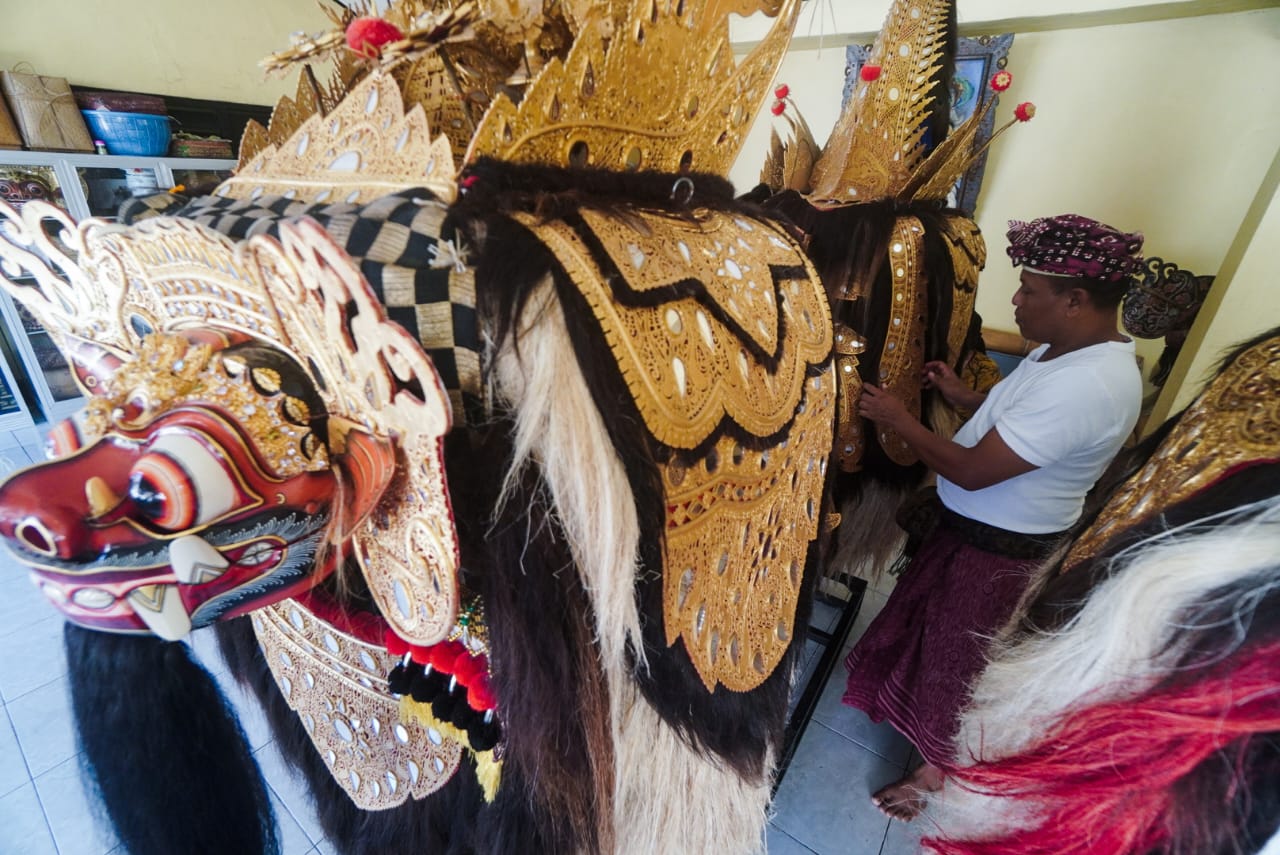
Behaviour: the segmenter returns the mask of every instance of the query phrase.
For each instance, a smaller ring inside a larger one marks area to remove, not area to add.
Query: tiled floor
[[[106,824],[96,819],[80,784],[77,748],[72,730],[60,620],[8,558],[0,558],[0,702],[0,855],[127,855]],[[844,669],[837,665],[777,794],[768,835],[769,851],[775,855],[899,855],[918,851],[918,828],[890,822],[871,806],[867,793],[899,775],[909,762],[912,747],[888,725],[874,725],[861,713],[840,705]],[[226,673],[206,631],[195,632],[192,645],[241,711],[247,734],[275,798],[283,855],[331,855],[307,796],[287,772],[260,715]],[[30,437],[0,434],[0,475],[42,456]],[[885,601],[887,589],[869,590],[848,642],[858,637]]]

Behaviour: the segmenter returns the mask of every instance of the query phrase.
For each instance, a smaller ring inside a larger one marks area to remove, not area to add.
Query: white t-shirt
[[[1068,353],[1046,362],[1039,361],[1049,345],[1042,345],[1026,357],[1010,375],[995,386],[975,414],[954,437],[956,443],[973,448],[993,427],[1008,447],[1020,457],[1039,468],[983,489],[968,491],[939,476],[937,493],[946,507],[963,516],[1014,532],[1040,534],[1060,531],[1075,523],[1081,514],[1084,498],[1136,425],[1141,402],[1142,384],[1133,342],[1104,342]]]

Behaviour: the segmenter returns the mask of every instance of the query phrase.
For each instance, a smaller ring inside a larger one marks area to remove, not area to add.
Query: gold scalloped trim
[[[305,121],[315,114],[323,114],[321,91],[310,68],[306,67],[299,76],[295,97],[281,96],[271,114],[268,125],[264,128],[256,119],[249,122],[241,139],[237,170],[242,170],[259,154],[271,145],[281,145],[292,136]]]
[[[692,297],[669,299],[658,305],[630,306],[619,300],[608,274],[598,268],[580,234],[562,221],[542,222],[532,215],[513,215],[551,250],[591,306],[649,432],[663,445],[692,450],[718,430],[725,416],[754,436],[769,437],[786,427],[800,401],[808,367],[825,361],[831,350],[831,323],[825,295],[813,266],[788,236],[772,224],[708,210],[696,211],[690,220],[631,209],[624,219],[584,208],[580,213],[588,231],[603,246],[631,292],[642,293],[694,279],[706,290],[705,302]],[[744,347],[744,336],[771,355],[777,349],[777,365],[772,371]],[[780,279],[772,268],[799,268],[803,273]],[[777,335],[780,325],[787,335],[779,349]],[[739,333],[722,319],[736,319]]]

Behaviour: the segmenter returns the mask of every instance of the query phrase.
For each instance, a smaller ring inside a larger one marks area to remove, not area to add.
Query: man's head
[[[1143,236],[1139,233],[1126,233],[1087,217],[1068,214],[1028,221],[1010,221],[1008,253],[1014,266],[1023,266],[1019,290],[1014,294],[1015,318],[1024,336],[1037,341],[1055,341],[1056,323],[1071,322],[1082,313],[1101,314],[1111,319],[1141,266]]]

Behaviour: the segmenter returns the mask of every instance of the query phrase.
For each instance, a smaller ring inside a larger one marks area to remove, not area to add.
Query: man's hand
[[[884,426],[899,430],[907,423],[918,421],[907,410],[905,404],[886,390],[871,384],[864,383],[859,402],[859,415]]]
[[[924,365],[923,386],[927,389],[934,389],[941,393],[945,400],[953,407],[966,409],[972,411],[977,409],[987,397],[983,394],[975,391],[967,386],[947,363],[940,361],[930,361]]]

